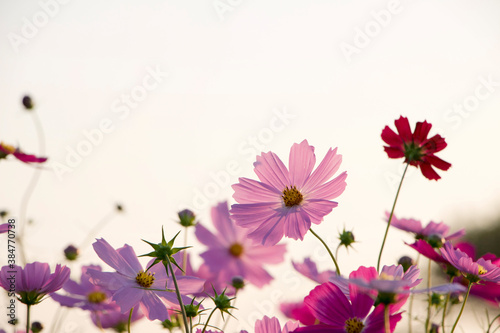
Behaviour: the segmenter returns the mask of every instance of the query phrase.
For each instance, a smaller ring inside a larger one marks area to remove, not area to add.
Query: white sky
[[[158,240],[162,224],[170,235],[177,233],[176,211],[188,207],[194,209],[202,222],[208,223],[209,207],[222,200],[232,200],[231,186],[240,176],[256,178],[251,167],[257,152],[273,150],[286,162],[291,144],[306,139],[315,146],[318,164],[329,147],[338,147],[344,159],[341,169],[348,171],[347,190],[338,200],[339,205],[316,230],[333,242],[340,229],[352,227],[359,242],[349,256],[341,252],[339,263],[345,274],[361,265],[374,266],[384,230],[383,215],[391,206],[402,164],[400,160],[389,160],[383,151],[379,133],[401,115],[409,117],[411,123],[426,120],[434,125],[431,135],[439,132],[450,145],[438,155],[454,165],[439,182],[429,181],[413,168],[407,176],[397,209],[398,216],[451,223],[454,230],[473,220],[476,226],[497,212],[500,190],[497,149],[500,130],[500,3],[496,1],[342,1],[141,1],[69,1],[65,4],[52,1],[0,1],[0,88],[1,140],[20,145],[26,152],[39,152],[32,117],[21,109],[20,100],[26,92],[32,95],[45,132],[46,153],[50,159],[30,202],[28,216],[34,220],[27,237],[29,258],[55,263],[65,245],[82,242],[94,225],[118,202],[123,203],[127,213],[116,217],[98,233],[116,247],[129,243],[139,254],[149,250],[139,239]],[[0,181],[3,187],[1,207],[18,216],[20,202],[33,170],[14,161],[1,161]],[[313,285],[307,283],[295,288],[283,273],[292,270],[288,262],[271,270],[278,280],[266,291],[247,291],[238,302],[243,317],[257,310],[254,302],[269,300],[271,289],[283,292],[282,301],[303,297]],[[332,267],[319,252],[318,242],[308,236],[303,243],[288,241],[288,261],[314,255],[323,270]],[[414,254],[401,242],[412,238],[392,229],[383,262],[389,264],[404,254]],[[70,152],[89,147],[89,153],[59,176],[53,167],[67,164]],[[66,332],[88,332],[83,317],[72,314],[75,325],[66,327]],[[100,127],[109,130],[93,144],[85,143],[87,134]],[[121,98],[132,93],[140,100],[130,108]],[[34,309],[33,319],[40,319],[51,301]],[[83,263],[99,262],[89,248],[82,257]],[[156,330],[156,324],[146,323],[143,327]],[[469,325],[477,329],[477,321],[472,318]],[[278,120],[277,115],[289,114],[288,118]],[[220,185],[215,185],[214,175],[218,175]],[[229,328],[239,327],[233,320]],[[150,91],[140,88],[145,83]]]

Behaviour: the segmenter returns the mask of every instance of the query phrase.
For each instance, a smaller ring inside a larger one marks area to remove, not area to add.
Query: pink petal
[[[248,259],[256,262],[268,264],[277,264],[283,262],[284,258],[284,254],[286,253],[286,245],[281,244],[270,247],[264,247],[259,245],[250,247],[249,251],[244,254]]]
[[[421,234],[422,232],[422,225],[420,221],[413,219],[403,219],[405,218],[398,219],[395,214],[394,216],[393,214],[391,222],[391,226],[392,226],[401,230],[412,232],[416,234]],[[388,220],[390,214],[386,211],[386,219]]]
[[[403,147],[403,141],[401,137],[393,131],[390,127],[386,126],[383,130],[381,136],[382,140],[387,144],[392,147]]]
[[[255,323],[255,333],[276,333],[281,332],[281,329],[279,321],[276,317],[270,318],[266,316],[264,316],[262,320],[257,320]]]
[[[284,232],[285,236],[296,240],[298,239],[303,240],[304,236],[310,228],[311,224],[311,220],[306,213],[302,215],[296,208],[292,207],[289,212],[284,219]]]
[[[115,292],[112,297],[112,301],[113,300],[119,305],[122,312],[130,311],[131,308],[136,306],[141,300],[144,295],[145,290],[131,287],[123,287]]]
[[[413,141],[418,145],[426,140],[427,140],[427,136],[432,126],[431,124],[427,123],[427,121],[423,121],[425,122],[417,122],[413,136]]]
[[[451,166],[451,164],[443,160],[436,156],[432,155],[429,155],[424,159],[428,162],[433,166],[441,170],[445,170],[444,171],[448,170]]]
[[[441,178],[435,171],[432,167],[430,163],[422,163],[421,165],[420,163],[420,168],[423,175],[430,180],[438,180]]]
[[[211,217],[214,224],[221,237],[230,242],[236,238],[235,226],[234,222],[230,218],[227,202],[222,202],[211,208]]]
[[[261,266],[254,263],[247,263],[243,262],[242,271],[240,275],[253,284],[259,288],[261,288],[265,285],[270,283],[274,278]]]
[[[118,272],[124,275],[131,277],[135,277],[138,272],[134,268],[105,240],[102,238],[97,240],[93,243],[93,247],[99,258]]]
[[[136,275],[139,271],[143,270],[142,266],[139,261],[135,252],[132,247],[126,244],[122,247],[116,250],[119,255],[131,266],[134,272]]]
[[[278,214],[277,210],[281,209],[282,204],[257,203],[253,204],[236,204],[232,205],[231,212],[233,218],[236,222],[236,224],[242,227],[247,228],[255,229],[261,224],[266,221]]]
[[[141,301],[141,309],[147,318],[152,321],[157,319],[161,321],[166,319],[170,319],[165,305],[152,291],[145,291]]]
[[[220,242],[219,238],[206,228],[200,223],[197,223],[195,227],[195,235],[200,242],[204,245],[211,247],[220,246]]]
[[[331,200],[337,197],[345,191],[346,185],[347,172],[344,172],[332,180],[326,183],[311,190],[311,192],[307,193],[307,199],[316,199]]]
[[[257,156],[257,160],[254,164],[254,170],[257,175],[262,182],[271,185],[277,189],[282,191],[287,186],[291,185],[289,177],[289,173],[287,169],[283,163],[275,153],[269,152],[264,154],[263,152],[261,156]]]
[[[311,173],[314,167],[316,160],[314,152],[314,147],[308,144],[307,140],[303,140],[300,144],[293,144],[290,153],[289,160],[290,176],[291,184],[295,186],[300,189],[304,186],[305,182]]]
[[[342,155],[337,155],[337,148],[333,149],[329,149],[324,158],[308,179],[304,185],[303,190],[306,193],[308,193],[319,185],[329,180],[338,170],[342,161]]]
[[[267,202],[273,203],[282,202],[281,196],[283,195],[282,190],[279,190],[267,184],[256,181],[251,179],[245,178],[239,178],[239,184],[231,185],[235,192],[232,197],[239,203],[242,204],[256,203]]]
[[[260,242],[263,246],[272,246],[276,244],[283,238],[284,234],[284,220],[285,214],[278,212],[273,215],[266,220],[261,223],[255,230],[248,234],[248,237],[256,242]]]
[[[323,217],[330,213],[332,209],[338,206],[339,203],[325,200],[318,200],[309,200],[306,204],[301,207],[303,212],[307,214],[310,218],[312,223],[319,224],[323,221]]]
[[[405,157],[405,154],[403,150],[399,148],[396,148],[384,146],[384,150],[387,154],[389,158],[400,158]]]
[[[337,286],[330,282],[327,282],[314,288],[304,300],[305,304],[309,307],[314,315],[320,322],[337,328],[344,327],[345,320],[353,317],[353,313],[351,305],[341,290]]]
[[[25,163],[42,163],[46,161],[48,159],[45,157],[38,157],[34,155],[27,154],[20,152],[14,152],[13,154],[16,158]]]

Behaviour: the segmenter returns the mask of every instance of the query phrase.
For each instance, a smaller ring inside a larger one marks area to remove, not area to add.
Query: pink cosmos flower
[[[319,320],[320,324],[299,328],[293,332],[299,333],[304,332],[350,333],[354,332],[359,333],[384,333],[384,305],[380,304],[370,311],[374,305],[374,300],[369,296],[361,291],[356,285],[350,284],[350,301],[343,291],[332,282],[328,282],[318,286],[312,290],[308,296],[304,299],[304,303],[310,308],[315,317]],[[390,331],[393,332],[397,324],[401,319],[401,313],[394,314],[390,311]],[[355,276],[358,274],[354,272],[350,276]]]
[[[499,283],[500,281],[500,267],[492,263],[491,260],[486,260],[483,258],[479,258],[475,263],[469,255],[459,249],[455,249],[451,243],[447,242],[441,250],[441,253],[444,258],[457,269],[471,282],[475,283],[481,281],[485,281]]]
[[[87,272],[96,284],[112,291],[113,293],[112,300],[116,302],[120,307],[122,312],[130,311],[130,309],[139,305],[141,310],[149,320],[153,320],[158,319],[162,321],[169,318],[166,306],[160,299],[161,298],[171,306],[179,308],[177,298],[174,292],[165,290],[165,286],[170,290],[174,290],[175,287],[172,280],[167,277],[165,267],[161,264],[156,264],[146,271],[142,267],[132,247],[127,245],[116,250],[112,248],[110,244],[103,239],[98,239],[93,245],[95,251],[100,258],[111,267],[116,270],[116,273],[101,272],[97,270],[88,269]],[[204,281],[197,278],[185,276],[178,276],[177,280],[180,291],[182,295],[198,292],[202,289]],[[190,303],[191,299],[185,296],[183,302]]]
[[[299,144],[295,144],[291,147],[288,170],[277,155],[271,152],[260,154],[254,164],[254,170],[261,182],[246,178],[239,178],[239,183],[232,186],[235,191],[233,197],[239,203],[232,206],[231,213],[237,224],[250,230],[248,237],[255,241],[267,246],[275,245],[285,236],[290,238],[303,240],[305,234],[310,229],[311,223],[317,224],[321,223],[323,219],[338,203],[331,200],[341,195],[346,186],[346,171],[329,181],[339,168],[342,158],[337,153],[337,149],[330,149],[318,167],[313,171],[316,161],[313,147],[305,140]]]
[[[50,296],[62,306],[73,307],[77,307],[86,310],[94,311],[115,310],[117,307],[116,303],[110,301],[111,295],[110,291],[102,287],[96,285],[91,282],[90,277],[87,273],[88,269],[99,271],[103,271],[100,266],[92,265],[87,266],[82,266],[81,271],[80,284],[72,280],[68,280],[64,285],[62,289],[69,293],[69,295],[62,295],[55,293]]]
[[[12,266],[3,266],[0,271],[0,286],[8,291],[10,290],[19,295],[19,299],[23,304],[32,305],[40,303],[45,295],[53,293],[61,288],[69,278],[70,270],[67,266],[56,265],[54,273],[50,274],[50,268],[48,263],[33,262],[26,264],[25,268],[16,265]]]
[[[410,232],[415,234],[415,239],[422,239],[429,240],[430,236],[436,237],[440,239],[444,239],[445,241],[454,239],[459,238],[465,235],[465,229],[462,229],[448,236],[449,230],[449,226],[442,222],[438,223],[431,221],[424,227],[420,221],[413,219],[398,219],[394,214],[390,225],[401,230]],[[389,217],[389,212],[386,212],[387,221]]]
[[[20,148],[16,148],[10,145],[5,144],[2,142],[0,142],[0,159],[5,158],[9,155],[12,155],[19,160],[25,163],[42,163],[46,161],[48,159],[45,157],[37,157],[34,155],[27,154],[21,151]]]
[[[284,258],[284,254],[286,250],[285,245],[278,245],[271,248],[254,243],[247,237],[249,231],[235,224],[230,217],[227,202],[223,202],[212,208],[212,220],[217,230],[215,234],[211,232],[200,223],[196,225],[195,234],[199,241],[209,249],[200,255],[212,273],[218,273],[220,280],[228,284],[236,276],[240,276],[247,280],[258,287],[261,287],[272,280],[272,276],[263,268],[263,264],[276,264],[282,262]]]
[[[392,129],[387,126],[382,130],[382,140],[389,145],[383,147],[389,158],[405,158],[404,162],[414,166],[420,169],[423,175],[430,180],[437,180],[441,178],[432,167],[435,167],[441,170],[448,170],[451,164],[446,162],[434,155],[436,153],[444,149],[447,145],[444,139],[440,135],[436,135],[430,138],[426,138],[432,126],[432,125],[426,122],[417,122],[414,133],[412,133],[408,119],[402,116],[397,120],[395,120],[395,125],[398,131],[397,135]]]
[[[255,321],[255,333],[288,333],[294,331],[298,327],[298,323],[295,323],[289,320],[282,329],[279,320],[275,317],[270,318],[265,316],[260,320]]]

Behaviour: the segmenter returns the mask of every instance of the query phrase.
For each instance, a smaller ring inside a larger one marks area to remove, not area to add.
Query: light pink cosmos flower
[[[53,293],[61,288],[69,278],[70,274],[70,268],[57,264],[53,274],[50,273],[50,268],[48,263],[35,262],[26,264],[24,269],[18,265],[9,266],[11,265],[3,266],[0,271],[0,286],[8,291],[11,290],[19,295],[19,300],[23,303],[29,305],[37,304],[42,301],[45,295]]]
[[[232,186],[235,191],[233,198],[239,203],[232,206],[231,213],[237,224],[250,230],[248,237],[257,242],[267,246],[275,245],[285,236],[290,238],[303,240],[305,234],[311,228],[311,223],[320,224],[325,216],[331,212],[339,204],[331,200],[342,194],[346,186],[346,171],[329,181],[339,168],[343,157],[337,154],[337,149],[330,149],[318,167],[313,171],[316,161],[313,147],[305,140],[298,144],[294,144],[291,149],[289,159],[289,168],[288,170],[277,155],[271,152],[260,154],[254,164],[254,170],[261,182],[246,178],[239,178],[239,183]]]
[[[305,258],[303,263],[299,263],[292,261],[293,267],[300,273],[306,277],[320,284],[324,283],[328,281],[336,275],[335,271],[328,270],[320,273],[317,268],[316,264],[309,258]]]
[[[255,333],[288,333],[293,331],[298,328],[298,324],[291,321],[288,321],[282,329],[279,320],[275,317],[270,318],[265,316],[260,320],[255,321]]]
[[[443,257],[456,268],[470,281],[474,283],[482,280],[483,281],[498,283],[500,282],[500,267],[492,263],[491,260],[486,260],[483,258],[479,258],[476,262],[466,253],[458,249],[454,248],[450,242],[447,242],[440,250]]]
[[[88,269],[87,272],[97,285],[107,288],[113,292],[112,300],[120,306],[122,313],[138,306],[150,321],[157,319],[162,321],[169,318],[167,309],[162,299],[172,307],[180,308],[174,291],[167,291],[165,287],[171,290],[175,288],[172,279],[167,277],[165,267],[161,264],[157,264],[145,271],[139,261],[132,247],[127,245],[116,250],[103,239],[98,239],[93,245],[94,249],[99,257],[116,271],[116,273],[104,272]],[[183,295],[199,292],[203,287],[204,280],[186,276],[178,276],[177,280],[180,292]],[[190,303],[191,299],[184,295],[183,302]]]
[[[278,245],[271,248],[256,244],[249,239],[247,230],[235,224],[230,217],[227,202],[223,202],[212,208],[212,220],[217,230],[215,234],[210,231],[200,223],[196,225],[195,234],[199,241],[209,248],[200,255],[212,273],[219,273],[218,280],[230,284],[235,275],[242,277],[258,287],[261,287],[272,280],[272,276],[263,268],[263,264],[276,264],[282,262],[284,258],[284,254],[286,250],[285,245]]]
[[[428,240],[432,235],[441,239],[448,240],[459,238],[465,235],[465,229],[461,229],[453,234],[448,235],[450,227],[442,222],[438,223],[431,221],[423,228],[421,221],[413,219],[403,219],[405,218],[398,219],[394,214],[390,225],[401,230],[410,232],[415,234],[415,239],[423,239]],[[388,222],[390,213],[386,212],[386,217]]]

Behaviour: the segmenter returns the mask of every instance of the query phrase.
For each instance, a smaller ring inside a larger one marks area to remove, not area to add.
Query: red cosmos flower
[[[441,178],[433,168],[433,166],[442,170],[448,170],[451,164],[435,156],[434,154],[444,149],[447,145],[443,137],[437,134],[430,138],[426,138],[432,126],[432,125],[426,122],[417,122],[414,132],[412,133],[408,119],[402,116],[394,122],[398,133],[397,135],[392,129],[387,126],[383,129],[381,136],[383,140],[388,146],[383,147],[389,158],[405,158],[404,162],[414,166],[419,167],[423,175],[430,180],[437,180]]]
[[[42,163],[46,161],[48,159],[45,157],[38,157],[34,155],[27,154],[21,151],[20,148],[16,148],[10,145],[8,145],[2,142],[0,142],[0,159],[5,158],[9,155],[13,155],[15,157],[19,160],[25,163]]]

